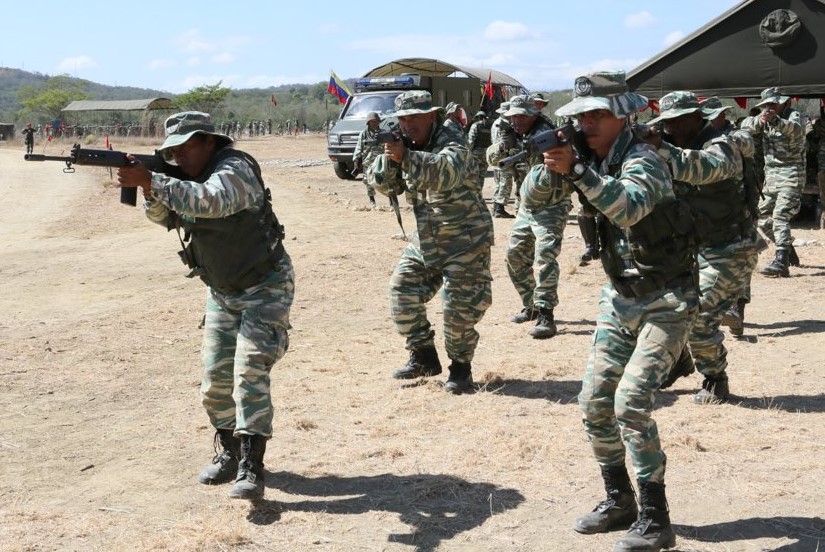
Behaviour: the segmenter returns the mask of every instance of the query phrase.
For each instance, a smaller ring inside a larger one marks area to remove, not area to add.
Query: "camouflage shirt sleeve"
[[[468,143],[468,147],[471,151],[474,147],[475,142],[478,136],[480,123],[476,122],[477,123],[472,124],[468,133],[468,138],[467,136]]]
[[[405,187],[400,168],[398,164],[391,161],[387,155],[382,153],[376,157],[372,164],[366,168],[366,173],[367,183],[381,194],[386,195],[393,191],[397,194],[405,192]]]
[[[675,198],[670,173],[663,159],[652,147],[646,144],[636,144],[621,158],[615,159],[622,164],[615,177],[608,174],[609,166],[606,160],[597,168],[591,163],[582,177],[574,183],[584,194],[595,208],[605,215],[613,224],[624,228],[632,226],[651,213],[656,204],[669,197]],[[613,147],[611,153],[622,151],[630,139],[630,131],[626,128]],[[609,154],[607,160],[615,156]]]
[[[565,179],[556,173],[547,171],[543,164],[533,165],[522,185],[520,191],[522,204],[528,211],[559,203],[569,197],[572,192],[572,187]]]
[[[465,177],[470,153],[465,143],[450,141],[433,153],[407,149],[401,167],[406,175],[407,187],[416,191],[427,191],[440,192],[447,191],[463,184]]]
[[[153,198],[168,209],[182,215],[200,218],[222,218],[259,205],[262,201],[264,192],[250,165],[240,157],[226,157],[203,183],[173,178],[160,173],[153,173],[151,188]],[[160,209],[153,205],[146,211],[147,217],[154,221]]]
[[[353,162],[362,161],[363,144],[365,139],[366,131],[361,131],[358,137],[355,148],[353,152]]]
[[[700,150],[680,148],[667,142],[663,142],[658,152],[668,164],[672,172],[673,179],[695,185],[711,184],[726,179],[740,177],[742,169],[740,159],[731,145],[723,136],[710,141]]]
[[[739,151],[745,158],[754,158],[756,153],[755,148],[755,143],[753,137],[750,132],[746,130],[737,129],[732,131],[728,135],[729,140],[737,147]]]

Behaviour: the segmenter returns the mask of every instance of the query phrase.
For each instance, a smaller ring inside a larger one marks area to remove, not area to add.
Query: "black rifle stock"
[[[82,165],[104,167],[125,167],[140,161],[149,171],[167,174],[174,169],[158,153],[152,154],[131,154],[135,161],[128,159],[126,152],[102,149],[91,149],[81,148],[79,144],[74,144],[68,156],[56,156],[37,154],[26,154],[23,158],[27,161],[57,161],[67,164],[63,169],[64,173],[75,173],[74,165]],[[137,202],[137,188],[121,188],[120,202],[127,205],[136,206]]]
[[[498,163],[498,168],[505,168],[515,164],[525,159],[533,152],[541,153],[564,145],[569,143],[574,132],[574,128],[571,124],[567,124],[557,129],[551,129],[539,132],[531,136],[525,141],[524,150],[513,155],[501,159]],[[564,138],[560,138],[557,133],[562,132]]]

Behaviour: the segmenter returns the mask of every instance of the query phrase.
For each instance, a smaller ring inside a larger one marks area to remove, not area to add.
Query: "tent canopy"
[[[151,99],[107,101],[72,101],[61,111],[140,111],[150,109],[172,109],[173,105],[172,100],[165,98],[149,98]]]
[[[518,81],[509,75],[493,69],[468,67],[451,64],[437,59],[421,58],[405,58],[392,61],[368,71],[363,77],[397,76],[403,73],[413,73],[423,76],[434,76],[445,77],[457,72],[461,72],[471,77],[475,77],[484,82],[492,75],[491,79],[493,84],[515,87],[526,91],[525,87]]]
[[[699,96],[744,97],[758,97],[763,89],[776,85],[784,95],[803,97],[821,97],[825,95],[825,0],[745,0],[681,41],[632,70],[628,75],[628,83],[631,89],[650,98],[659,98],[674,90],[691,90]]]

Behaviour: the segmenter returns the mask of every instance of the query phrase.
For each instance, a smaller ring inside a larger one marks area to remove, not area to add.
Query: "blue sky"
[[[693,0],[689,2],[628,0],[587,0],[504,3],[500,1],[448,2],[420,1],[403,3],[364,0],[349,2],[241,1],[216,3],[179,0],[129,2],[86,0],[79,2],[42,0],[36,4],[8,1],[4,6],[3,45],[0,51],[0,65],[49,75],[66,74],[104,84],[143,87],[177,93],[219,81],[231,88],[270,87],[284,84],[326,82],[332,69],[342,78],[355,78],[386,62],[403,57],[432,57],[460,65],[495,68],[517,78],[531,91],[570,88],[575,77],[594,70],[623,69],[628,71],[696,30],[740,2],[736,0]]]

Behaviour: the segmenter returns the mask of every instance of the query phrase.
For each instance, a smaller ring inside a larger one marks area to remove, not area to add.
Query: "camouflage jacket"
[[[673,179],[697,186],[706,184],[710,184],[729,179],[742,180],[743,165],[741,157],[736,154],[738,150],[730,139],[723,135],[712,139],[703,144],[702,149],[685,149],[663,141],[658,151],[670,168]]]
[[[804,171],[804,157],[805,139],[804,126],[799,112],[793,109],[787,109],[783,114],[767,124],[763,124],[758,116],[746,118],[742,123],[742,128],[750,131],[755,140],[761,141],[765,162],[766,169],[788,169],[792,172]]]
[[[361,170],[364,171],[371,165],[375,158],[383,152],[383,145],[376,142],[371,145],[366,143],[367,140],[375,139],[378,135],[380,131],[379,129],[373,130],[368,127],[360,132],[353,154],[353,162],[361,162]]]
[[[439,266],[452,257],[482,246],[493,245],[493,230],[492,219],[478,188],[478,166],[467,146],[466,137],[447,126],[435,124],[427,145],[419,150],[407,149],[403,161],[399,164],[391,161],[386,154],[379,155],[367,172],[367,183],[386,196],[392,191],[400,195],[403,191],[414,212],[418,231],[411,237],[411,245],[419,248],[426,264],[432,266]]]
[[[249,163],[241,157],[234,156],[224,159],[211,173],[190,181],[170,177],[160,173],[153,173],[151,185],[152,198],[144,203],[146,217],[153,222],[168,227],[171,210],[183,217],[196,218],[223,218],[247,209],[258,210],[264,205],[264,191]]]

